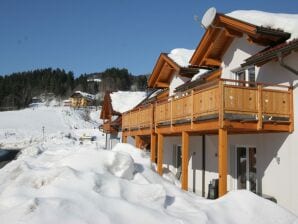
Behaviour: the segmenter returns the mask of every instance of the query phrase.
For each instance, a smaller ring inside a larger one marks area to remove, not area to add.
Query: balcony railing
[[[122,121],[122,126],[124,130],[131,130],[147,128],[152,128],[158,126],[174,125],[179,123],[196,122],[218,119],[219,121],[230,120],[253,121],[257,122],[260,128],[263,122],[284,122],[293,123],[293,93],[291,87],[280,85],[272,85],[231,80],[221,80],[207,86],[199,86],[193,89],[180,94],[180,97],[170,98],[161,102],[157,102],[135,110],[123,114]]]

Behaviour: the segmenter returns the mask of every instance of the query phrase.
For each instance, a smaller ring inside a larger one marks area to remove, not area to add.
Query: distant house
[[[91,94],[79,91],[76,91],[70,96],[71,104],[72,107],[77,108],[85,107],[94,105],[95,100],[95,96]]]
[[[63,106],[66,107],[70,107],[72,105],[72,101],[69,99],[63,101]]]

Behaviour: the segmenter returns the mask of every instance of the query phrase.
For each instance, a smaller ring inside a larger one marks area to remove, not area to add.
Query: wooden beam
[[[227,155],[228,151],[227,150],[228,140],[227,129],[221,128],[219,129],[218,146],[218,164],[219,184],[219,197],[220,197],[227,193]]]
[[[289,87],[290,97],[289,95],[290,100],[289,98],[290,104],[290,121],[291,123],[289,128],[289,132],[291,132],[291,134],[294,130],[294,109],[293,102],[294,104],[293,97],[293,87],[291,87],[290,89]]]
[[[157,127],[156,129],[157,133],[162,134],[169,134],[180,133],[184,131],[190,132],[207,133],[214,130],[218,130],[218,121],[217,119],[215,120],[197,123],[194,122],[191,128],[191,122],[188,123],[175,126],[174,124],[171,128],[171,126]]]
[[[169,87],[169,83],[159,81],[157,82],[156,83],[156,87],[164,88],[168,88]]]
[[[150,142],[151,140],[150,146],[150,150],[151,162],[154,163],[155,163],[156,155],[156,145],[157,135],[154,133],[152,133],[151,136]]]
[[[219,66],[217,67],[221,66],[221,62],[223,61],[213,58],[206,57],[208,58],[204,58],[204,64],[211,66]]]
[[[232,37],[235,38],[233,37],[238,37],[239,38],[243,36],[243,33],[229,28],[225,27],[225,35],[227,36]]]
[[[162,169],[163,163],[163,146],[164,136],[162,134],[158,134],[158,147],[157,162],[157,171],[161,176],[163,172],[163,167]]]
[[[258,117],[257,130],[261,130],[263,126],[263,119],[262,114],[263,116],[262,109],[262,85],[258,84],[258,88],[257,86],[258,90]]]
[[[186,132],[182,132],[182,171],[181,188],[184,190],[188,191],[188,170],[189,152],[189,134]]]
[[[223,128],[224,116],[224,101],[225,97],[224,90],[224,84],[222,80],[220,80],[219,83],[219,97],[218,95],[219,99],[219,127],[222,128]]]

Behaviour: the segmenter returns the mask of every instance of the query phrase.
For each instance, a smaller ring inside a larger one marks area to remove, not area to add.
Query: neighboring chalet
[[[103,121],[103,125],[101,127],[106,135],[106,148],[109,149],[113,148],[113,146],[119,142],[121,137],[122,115],[123,112],[130,110],[142,102],[146,97],[146,92],[142,92],[140,91],[136,92],[124,91],[119,91],[115,92],[106,92],[102,106],[100,117]]]
[[[79,91],[75,91],[70,97],[71,102],[71,106],[74,108],[83,108],[89,106],[93,106],[95,102],[95,96],[91,94]]]
[[[192,191],[206,197],[210,181],[218,185],[218,195],[222,196],[228,191],[239,189],[246,189],[277,201],[277,203],[298,214],[298,182],[297,173],[298,167],[297,132],[297,110],[298,94],[297,90],[298,56],[298,42],[290,31],[286,32],[280,28],[263,26],[261,22],[254,24],[235,18],[238,12],[227,15],[215,13],[213,21],[206,29],[205,33],[195,51],[189,56],[188,51],[178,50],[170,53],[179,53],[186,57],[179,57],[189,60],[182,62],[169,54],[161,54],[148,81],[148,86],[152,88],[160,88],[169,94],[144,106],[122,113],[122,125],[123,143],[134,137],[136,146],[139,139],[145,136],[151,140],[151,159],[153,163],[157,162],[157,172],[162,175],[165,169],[172,170],[181,181],[182,189]],[[258,16],[254,15],[255,11],[243,11],[239,14],[253,19],[267,17],[264,21],[284,21],[294,27],[293,23],[298,22],[297,17],[289,15],[286,20],[272,18],[279,15],[260,12]]]

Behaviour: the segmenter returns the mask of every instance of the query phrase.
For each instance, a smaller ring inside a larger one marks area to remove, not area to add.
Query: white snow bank
[[[192,50],[181,48],[176,48],[178,49],[173,49],[168,55],[169,59],[170,58],[180,66],[183,67],[187,67],[191,64],[189,64],[190,59],[192,56],[194,52],[194,50]]]
[[[161,177],[151,169],[148,154],[127,144],[119,144],[111,151],[99,150],[93,145],[80,145],[69,139],[62,139],[40,145],[38,149],[28,148],[17,160],[10,163],[0,170],[0,216],[1,224],[28,223],[36,224],[41,223],[47,224],[58,223],[68,224],[79,223],[118,223],[122,224],[131,223],[178,223],[210,223],[245,223],[298,223],[297,217],[270,201],[260,198],[251,192],[243,191],[231,192],[223,198],[214,201],[201,198],[192,193],[183,191]]]
[[[298,38],[298,14],[293,14],[271,13],[267,12],[252,10],[238,10],[227,14],[226,15],[246,22],[259,26],[268,27],[274,29],[279,29],[292,34],[289,40],[294,40],[292,39]]]
[[[146,98],[146,92],[138,91],[134,92],[130,91],[117,91],[119,92],[114,92],[110,94],[110,98],[111,96],[113,110],[122,113],[132,109],[136,106],[143,100]]]

